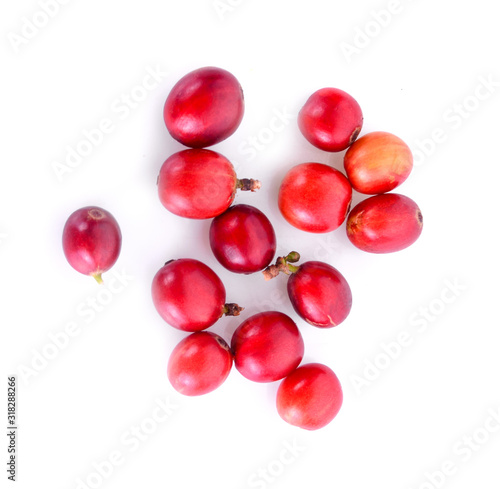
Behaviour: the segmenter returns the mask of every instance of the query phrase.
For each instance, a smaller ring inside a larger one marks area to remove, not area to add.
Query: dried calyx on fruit
[[[289,276],[287,284],[287,291],[291,302],[297,314],[311,325],[322,328],[328,328],[336,326],[346,319],[352,307],[352,294],[349,286],[343,275],[331,265],[320,261],[309,261],[299,265],[293,264],[299,261],[300,257],[299,253],[293,251],[286,256],[278,258],[275,264],[268,267],[262,272],[267,280],[274,278],[281,272]]]

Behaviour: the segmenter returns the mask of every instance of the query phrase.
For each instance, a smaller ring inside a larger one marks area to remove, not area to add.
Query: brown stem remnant
[[[269,266],[264,270],[262,272],[264,276],[266,281],[267,281],[279,275],[280,272],[285,273],[287,276],[298,271],[299,267],[291,264],[296,262],[300,260],[300,253],[293,251],[286,256],[282,257],[278,257],[275,264]]]
[[[245,179],[238,179],[237,182],[237,188],[243,191],[251,191],[253,192],[261,188],[261,183],[259,180],[249,179],[243,178]]]
[[[223,310],[223,314],[227,316],[238,316],[243,309],[245,308],[238,306],[238,304],[232,303],[228,303],[224,305]]]

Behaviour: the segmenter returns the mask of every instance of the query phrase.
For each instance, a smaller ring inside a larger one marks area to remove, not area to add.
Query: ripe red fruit
[[[205,219],[214,217],[225,211],[234,200],[237,189],[253,191],[261,187],[259,181],[248,179],[238,180],[233,166],[230,161],[220,154],[210,150],[198,149],[182,150],[170,156],[162,165],[157,182],[159,198],[164,206],[171,212],[179,216],[194,219]]]
[[[318,261],[309,261],[300,265],[295,273],[292,273],[288,280],[287,289],[290,300],[297,314],[311,325],[323,328],[328,328],[336,326],[346,319],[351,309],[352,303],[352,296],[350,288],[345,278],[337,269],[326,263]]]
[[[290,300],[297,314],[311,325],[323,328],[328,328],[336,326],[346,319],[351,309],[352,303],[352,295],[349,285],[341,273],[329,264],[318,261],[309,261],[300,265],[291,265],[300,259],[300,255],[296,252],[292,252],[288,255],[277,259],[276,264],[268,267],[262,272],[267,280],[274,278],[281,272],[289,275],[287,289]]]
[[[220,336],[210,332],[196,332],[186,337],[175,347],[170,356],[167,369],[167,375],[171,384],[178,392],[187,396],[203,395],[214,390],[222,384],[228,376],[232,367],[233,358],[228,345]]]
[[[229,72],[220,68],[212,67],[204,67],[191,72],[180,79],[172,89],[167,98],[164,108],[164,118],[167,129],[174,139],[187,146],[195,148],[200,148],[212,145],[222,141],[227,138],[236,131],[243,117],[244,109],[244,99],[242,89],[237,79]]]
[[[351,145],[344,156],[344,165],[348,178],[354,189],[363,194],[378,194],[391,191],[405,181],[413,168],[413,157],[410,149],[402,139],[390,133],[378,131],[367,134],[360,138]]]
[[[352,189],[350,183],[342,173],[327,165],[319,163],[304,163],[295,166],[288,171],[283,180],[279,189],[278,204],[283,217],[292,225],[304,231],[315,233],[325,233],[337,229],[344,221],[349,210],[352,196]]]
[[[276,236],[272,225],[268,218],[258,209],[252,206],[240,204],[231,207],[222,214],[214,218],[211,224],[209,235],[211,248],[218,261],[227,269],[236,273],[250,274],[261,270],[269,265],[274,256],[276,249]]]
[[[110,269],[117,260],[121,249],[121,231],[115,218],[107,211],[99,207],[91,206],[79,209],[71,214],[64,227],[62,240],[64,253],[69,264],[80,273],[93,276],[98,283],[102,283],[102,273]]]
[[[225,288],[220,279],[213,270],[203,263],[194,259],[180,259],[169,261],[158,271],[153,280],[152,287],[152,296],[153,302],[158,312],[163,319],[172,326],[178,329],[191,332],[203,330],[211,326],[223,315],[238,315],[242,309],[235,304],[225,304],[226,296]]]
[[[361,130],[363,122],[363,116],[360,106],[352,96],[342,90],[334,88],[323,88],[313,93],[308,99],[300,111],[298,117],[298,123],[300,131],[309,142],[321,150],[332,152],[338,152],[345,149],[354,142]]]
[[[283,313],[275,311],[266,311],[252,316],[243,322],[235,331],[232,337],[231,346],[234,356],[235,366],[240,373],[248,379],[257,382],[272,382],[283,378],[296,368],[301,362],[304,352],[304,343],[301,335],[294,321]]]
[[[277,392],[276,407],[281,418],[290,424],[308,430],[314,430],[322,428],[333,420],[341,408],[343,397],[341,385],[335,373],[328,367],[319,363],[309,363],[298,368],[288,375],[281,383]]]
[[[364,200],[354,207],[349,215],[346,226],[348,238],[355,246],[364,251],[374,253],[387,253],[402,250],[415,242],[422,232],[423,220],[421,211],[413,200],[400,194],[390,193],[373,196]]]

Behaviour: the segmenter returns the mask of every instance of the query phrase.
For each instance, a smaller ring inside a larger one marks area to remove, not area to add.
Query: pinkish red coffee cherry
[[[355,141],[361,130],[363,122],[363,115],[360,107],[354,98],[347,93],[337,88],[323,88],[313,93],[299,112],[298,121],[299,129],[307,140],[319,149],[330,152],[338,152],[344,150]]]
[[[187,396],[196,396],[208,393],[219,387],[227,378],[232,367],[233,359],[228,344],[219,336],[210,332],[195,332],[186,337],[175,347],[170,356],[167,369],[168,378],[173,387],[180,393]]]
[[[290,424],[308,430],[316,430],[324,427],[334,419],[342,406],[343,396],[341,385],[335,373],[328,367],[319,363],[310,363],[301,366],[289,374],[280,384],[277,392],[276,405],[280,417]]]
[[[304,231],[315,233],[326,233],[337,229],[344,221],[349,210],[352,197],[352,188],[348,180],[342,173],[327,165],[319,163],[304,163],[295,166],[288,171],[281,184],[278,197],[278,206],[284,218],[293,226]]]
[[[208,219],[223,213],[232,203],[235,197],[237,189],[254,191],[260,187],[260,181],[249,179],[238,179],[233,166],[229,160],[220,154],[210,150],[200,149],[191,149],[178,152],[170,156],[162,165],[157,182],[159,199],[167,210],[179,216],[194,219]]]
[[[398,137],[390,133],[378,131],[369,133],[358,139],[350,146],[344,157],[344,166],[349,180],[355,190],[365,194],[378,194],[391,191],[405,181],[413,168],[413,158],[410,148]]]
[[[335,267],[320,261],[309,261],[299,265],[294,264],[301,258],[297,252],[292,252],[285,257],[279,257],[274,265],[267,267],[262,273],[268,281],[282,272],[289,276],[287,284],[287,292],[295,312],[303,319],[311,325],[322,328],[330,328],[338,325],[346,319],[352,307],[352,295],[351,290],[344,276]]]
[[[345,278],[337,269],[326,263],[318,261],[309,261],[300,265],[295,273],[290,274],[287,284],[288,295],[296,313],[311,325],[322,328],[330,328],[338,325],[346,319],[352,307],[352,297],[351,290]]]
[[[203,148],[220,142],[227,138],[235,132],[243,118],[244,108],[244,99],[242,89],[237,79],[228,71],[215,67],[204,67],[188,73],[177,82],[168,95],[164,108],[164,119],[167,128],[172,137],[184,145],[194,148]]]
[[[387,253],[399,251],[406,248],[415,242],[422,232],[423,222],[422,214],[416,203],[412,199],[399,194],[390,193],[373,196],[364,200],[354,207],[350,213],[346,225],[347,235],[350,241],[358,248],[364,251],[374,253]]]
[[[276,249],[276,236],[272,225],[268,218],[258,209],[249,205],[240,204],[231,207],[223,213],[213,219],[209,232],[210,246],[217,260],[227,269],[235,273],[250,274],[261,270],[268,266],[274,257]]]
[[[266,311],[247,318],[234,332],[231,341],[231,348],[233,352],[236,369],[247,379],[257,382],[272,382],[283,378],[295,369],[301,362],[304,352],[304,343],[301,335],[296,325],[292,319],[283,313],[275,311]]]
[[[179,259],[169,261],[158,271],[153,280],[152,287],[152,299],[157,311],[166,322],[177,329],[190,332],[201,331],[211,326],[223,315],[239,315],[242,308],[235,304],[225,304],[226,292],[223,283],[214,271],[202,262],[194,259]]]
[[[87,206],[72,213],[66,222],[63,231],[62,243],[65,256],[70,265],[80,273],[94,277],[98,283],[102,283],[102,274],[110,269],[116,262],[120,254],[122,237],[120,229],[116,219],[107,211],[97,206]]]

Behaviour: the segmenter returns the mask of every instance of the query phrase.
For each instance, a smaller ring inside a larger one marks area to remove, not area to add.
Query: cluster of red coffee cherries
[[[165,124],[172,137],[189,148],[171,155],[162,165],[157,182],[160,201],[172,214],[191,219],[212,219],[209,238],[213,254],[222,266],[234,273],[249,274],[262,271],[267,281],[281,273],[288,275],[287,292],[294,310],[307,323],[320,328],[331,328],[345,320],[351,310],[352,296],[348,283],[337,269],[324,262],[310,261],[299,264],[300,256],[295,250],[273,262],[276,251],[276,235],[269,219],[258,208],[248,205],[232,205],[238,189],[252,191],[261,188],[258,180],[237,177],[233,165],[223,155],[205,148],[228,138],[239,127],[244,111],[244,99],[240,84],[232,74],[220,68],[206,67],[189,73],[179,80],[168,95],[164,108]],[[328,366],[318,363],[302,364],[304,344],[298,325],[288,316],[278,311],[265,311],[247,318],[234,331],[229,345],[221,336],[206,330],[224,315],[238,316],[242,309],[238,304],[226,302],[226,290],[218,275],[209,267],[196,259],[181,258],[168,261],[156,274],[152,283],[152,299],[158,313],[171,326],[189,333],[172,351],[167,370],[169,381],[178,392],[190,396],[202,395],[214,390],[224,382],[233,366],[247,379],[257,382],[281,381],[277,391],[276,405],[279,415],[290,424],[312,430],[326,426],[338,414],[343,398],[340,381]],[[325,233],[338,228],[347,219],[346,229],[350,241],[361,250],[376,253],[393,252],[407,247],[417,239],[422,229],[422,217],[417,205],[409,197],[389,192],[405,180],[412,169],[412,155],[407,145],[395,135],[376,131],[357,139],[362,127],[363,117],[358,102],[340,89],[324,88],[311,95],[298,115],[299,128],[308,141],[324,151],[335,152],[346,150],[344,161],[347,176],[325,164],[310,162],[292,167],[282,181],[277,204],[285,219],[292,225],[306,232]],[[101,281],[101,274],[114,264],[120,251],[121,235],[115,218],[99,207],[86,207],[72,214],[66,224],[63,237],[64,253],[74,268]],[[359,192],[372,195],[350,210],[353,188]]]

